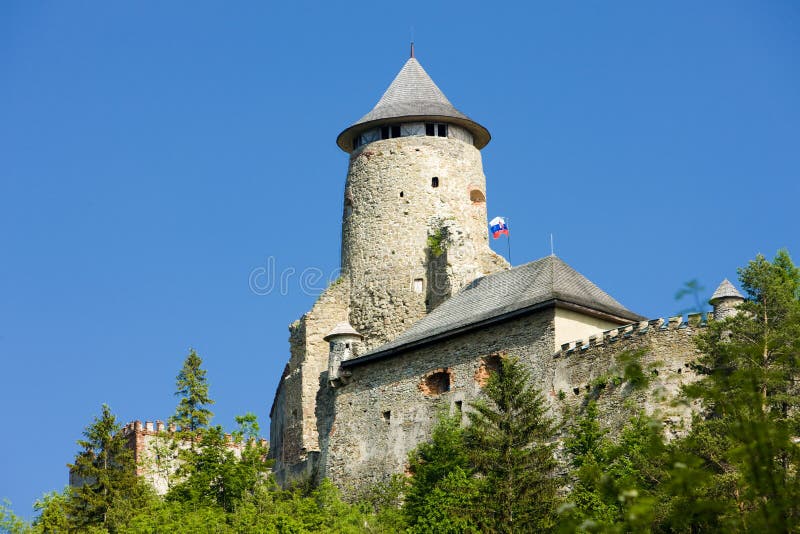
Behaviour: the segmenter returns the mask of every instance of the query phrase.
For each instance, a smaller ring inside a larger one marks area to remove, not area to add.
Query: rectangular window
[[[426,135],[429,136],[435,136],[435,125],[431,123],[426,123],[425,125]]]
[[[389,139],[390,131],[389,127],[387,126],[383,126],[385,127],[381,127],[381,138],[382,140]]]
[[[361,142],[361,135],[356,135],[354,139],[353,140],[353,149],[357,149],[360,146]]]
[[[392,138],[396,138],[401,136],[401,129],[400,125],[395,125],[391,126],[391,136]]]
[[[441,137],[447,137],[447,124],[438,124],[438,136]]]
[[[414,292],[418,293],[422,293],[423,289],[423,279],[419,278],[418,279],[414,279],[413,284],[413,288]]]

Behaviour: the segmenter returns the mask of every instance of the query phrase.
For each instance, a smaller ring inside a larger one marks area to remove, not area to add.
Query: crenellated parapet
[[[682,316],[676,316],[632,323],[604,331],[600,334],[562,344],[554,357],[559,357],[586,352],[593,347],[615,343],[650,334],[672,330],[684,330],[688,328],[701,328],[707,326],[708,322],[713,320],[713,312],[689,314],[685,321]]]
[[[694,407],[682,399],[681,388],[699,378],[691,364],[700,354],[693,338],[713,320],[713,313],[661,318],[633,323],[608,330],[594,336],[562,344],[553,357],[553,378],[550,394],[553,401],[568,413],[585,405],[591,398],[597,402],[601,422],[614,431],[619,430],[633,413],[640,410],[663,421],[668,436],[680,435],[687,430]],[[625,366],[634,360],[642,374],[641,384],[634,384],[626,380]]]
[[[159,494],[164,495],[176,481],[175,476],[180,463],[178,455],[179,450],[189,449],[193,441],[180,434],[174,424],[166,424],[161,420],[141,422],[139,419],[126,424],[121,430],[122,435],[127,438],[127,446],[133,451],[137,475],[143,477],[154,489]],[[237,441],[231,433],[225,433],[225,447],[239,457],[246,448],[253,446],[257,443],[264,447],[268,447],[268,441],[262,438],[258,442],[254,440],[246,441]]]

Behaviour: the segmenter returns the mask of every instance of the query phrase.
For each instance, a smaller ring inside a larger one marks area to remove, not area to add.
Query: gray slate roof
[[[352,365],[360,360],[374,359],[388,353],[394,353],[407,347],[465,330],[472,326],[484,325],[491,320],[539,308],[544,305],[558,302],[576,305],[612,316],[622,324],[646,319],[630,311],[558,257],[549,256],[520,266],[476,279],[429,314],[417,322],[394,340],[375,349],[358,358],[348,361],[346,365]]]
[[[460,125],[472,132],[475,146],[480,149],[490,141],[490,135],[487,129],[472,120],[455,108],[415,58],[411,57],[404,65],[374,108],[355,123],[343,131],[337,138],[337,144],[348,153],[352,148],[352,140],[356,134],[375,126],[401,118],[408,120],[438,119]]]
[[[744,300],[744,298],[731,282],[726,278],[717,288],[712,296],[709,300],[709,303],[713,305],[717,300],[725,298],[738,298]]]

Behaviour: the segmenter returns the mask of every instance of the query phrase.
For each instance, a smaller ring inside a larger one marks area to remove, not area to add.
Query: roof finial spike
[[[414,46],[414,42],[412,39],[410,46],[410,58],[414,58],[415,56]]]

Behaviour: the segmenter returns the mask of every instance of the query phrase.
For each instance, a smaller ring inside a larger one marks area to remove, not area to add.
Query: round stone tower
[[[508,267],[504,259],[490,250],[488,242],[485,181],[480,151],[490,140],[490,133],[482,126],[456,110],[414,57],[413,53],[373,110],[338,135],[337,144],[350,155],[344,202],[341,268],[350,285],[350,322],[364,337],[365,348],[371,348],[392,339],[452,294],[477,277]]]
[[[738,306],[745,300],[741,294],[726,277],[718,287],[708,302],[713,306],[713,315],[715,320],[721,320],[736,315]]]

